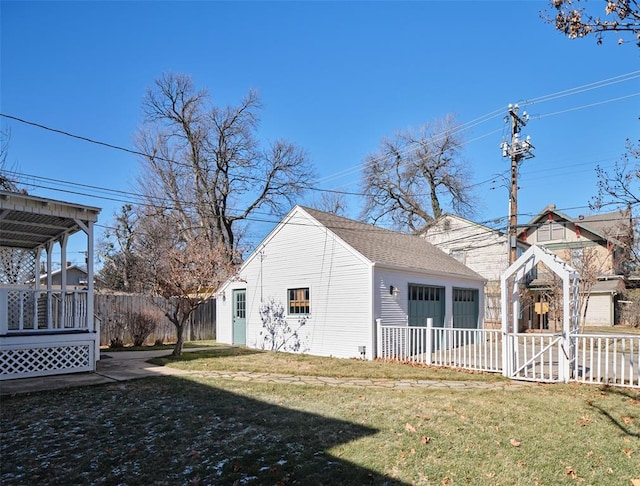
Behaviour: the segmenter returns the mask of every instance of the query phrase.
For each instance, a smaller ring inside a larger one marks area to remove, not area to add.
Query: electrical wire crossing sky
[[[589,214],[589,202],[597,192],[596,166],[610,170],[626,150],[627,139],[639,139],[640,75],[637,46],[606,37],[603,46],[588,38],[569,40],[540,18],[547,1],[301,2],[48,2],[3,0],[0,4],[0,129],[9,132],[7,166],[31,194],[102,207],[99,224],[106,231],[122,204],[142,202],[134,187],[142,154],[134,148],[133,137],[142,120],[142,98],[157,78],[167,72],[189,74],[198,88],[206,88],[217,107],[237,104],[253,88],[262,100],[258,137],[266,143],[283,138],[305,149],[318,175],[314,188],[298,203],[312,205],[323,192],[342,195],[348,201],[348,217],[358,218],[363,203],[361,177],[367,156],[376,152],[383,138],[454,114],[457,134],[464,140],[462,158],[472,177],[468,184],[481,201],[470,218],[479,222],[493,222],[504,231],[509,209],[509,161],[499,147],[509,137],[508,104],[516,104],[530,116],[522,135],[530,137],[536,157],[520,163],[518,178],[518,214],[523,223],[552,203],[569,215]],[[264,211],[254,215],[248,229],[248,238],[257,244],[279,220]],[[84,263],[83,253],[70,253],[74,263]]]

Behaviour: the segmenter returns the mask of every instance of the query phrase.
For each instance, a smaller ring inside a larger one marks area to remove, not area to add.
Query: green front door
[[[236,345],[246,345],[246,289],[233,290],[233,330],[232,343]]]

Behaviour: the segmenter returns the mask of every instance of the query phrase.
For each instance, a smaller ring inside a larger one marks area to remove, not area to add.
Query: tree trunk
[[[182,353],[184,342],[184,323],[180,324],[173,323],[175,324],[177,335],[177,340],[174,349],[172,353],[173,356],[180,356]]]

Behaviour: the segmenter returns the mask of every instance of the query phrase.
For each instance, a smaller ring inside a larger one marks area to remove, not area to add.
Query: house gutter
[[[483,282],[484,286],[488,281],[487,279],[479,275],[476,277],[469,275],[431,270],[396,265],[382,264],[378,263],[377,266],[381,268],[384,268],[397,271],[402,271],[416,273],[420,273],[432,276],[445,277],[456,277],[467,280],[475,282]],[[373,265],[377,265],[374,261]]]

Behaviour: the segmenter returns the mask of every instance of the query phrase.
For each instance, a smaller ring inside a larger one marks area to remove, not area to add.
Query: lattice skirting
[[[87,341],[64,345],[43,345],[31,348],[19,347],[0,350],[0,380],[23,378],[67,373],[93,371],[95,370],[94,343]]]

